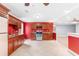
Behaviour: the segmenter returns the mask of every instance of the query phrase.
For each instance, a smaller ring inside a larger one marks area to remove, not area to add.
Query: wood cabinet
[[[13,54],[14,48],[14,41],[13,40],[15,39],[12,38],[8,40],[8,54],[9,56],[12,52]]]
[[[24,42],[24,35],[23,34],[18,34],[21,32],[19,29],[21,29],[21,23],[24,23],[17,18],[11,15],[9,15],[9,21],[8,21],[8,25],[9,27],[8,27],[8,33],[11,33],[9,34],[9,38],[13,39],[13,42],[10,41],[10,42],[8,42],[9,45],[11,44],[13,44],[13,46],[11,45],[12,46],[12,48],[10,46],[8,46],[8,50],[9,52],[8,52],[8,55],[12,54],[17,48],[20,47],[23,43]],[[10,39],[7,39],[10,40]],[[11,50],[11,49],[13,49]],[[12,51],[14,51],[12,52]],[[15,35],[15,36],[14,35]],[[13,36],[13,37],[12,37]]]
[[[15,32],[16,32],[16,30],[18,31],[18,29],[20,29],[21,28],[21,23],[22,23],[22,21],[20,21],[19,19],[13,16],[8,14],[9,11],[9,9],[5,6],[4,5],[0,3],[0,31],[1,33],[0,33],[1,35],[0,35],[0,56],[7,56],[7,55],[11,55],[18,47],[23,44],[24,41],[24,35],[18,35],[16,36],[16,33]],[[12,28],[14,32],[10,31],[11,33],[9,34],[9,30],[10,30],[9,25],[14,26]],[[15,37],[11,37],[9,38],[9,35],[12,36],[12,34],[14,34],[15,33]],[[19,43],[20,42],[20,44]],[[14,27],[15,27],[15,28]],[[13,28],[14,28],[14,29]],[[11,35],[10,34],[11,34]]]
[[[24,40],[24,35],[20,35],[9,39],[8,42],[8,55],[10,55],[18,48],[23,44]]]
[[[43,33],[43,40],[53,40],[53,36],[52,33]]]
[[[52,34],[54,40],[56,40],[56,34],[57,33],[53,32],[53,36]]]
[[[9,9],[0,3],[0,16],[4,17],[8,18],[7,17],[9,10]]]
[[[43,22],[37,22],[39,23],[35,22],[37,23],[30,23],[31,25],[31,29],[34,33],[37,29],[38,31],[37,26],[41,26],[42,28],[38,30],[42,30],[44,32],[52,32],[53,30],[53,23]]]
[[[8,19],[9,23],[10,24],[16,25],[16,22],[14,17],[10,15],[9,16],[9,21]]]
[[[18,21],[18,28],[21,28],[21,21]]]
[[[31,39],[34,40],[36,39],[36,35],[33,33],[31,33]]]
[[[9,15],[9,24],[16,25],[16,26],[18,29],[21,28],[21,24],[22,22],[17,18],[11,15]]]
[[[18,47],[18,37],[15,37],[14,40],[13,44],[14,42],[14,52]]]

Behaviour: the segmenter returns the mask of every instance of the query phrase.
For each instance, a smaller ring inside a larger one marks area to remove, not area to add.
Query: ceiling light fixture
[[[75,22],[79,22],[79,20],[75,18],[72,20]]]
[[[48,3],[42,3],[46,6],[48,6],[50,4]]]
[[[25,3],[25,6],[29,6],[31,4],[29,3]]]

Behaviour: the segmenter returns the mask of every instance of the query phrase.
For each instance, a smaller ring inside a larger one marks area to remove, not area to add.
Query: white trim
[[[75,56],[79,56],[78,54],[73,51],[69,49],[67,50]]]

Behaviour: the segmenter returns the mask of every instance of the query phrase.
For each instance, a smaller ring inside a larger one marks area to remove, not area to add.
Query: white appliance
[[[42,40],[42,31],[36,31],[36,40]]]
[[[7,56],[8,54],[8,19],[5,18],[0,16],[0,56]]]

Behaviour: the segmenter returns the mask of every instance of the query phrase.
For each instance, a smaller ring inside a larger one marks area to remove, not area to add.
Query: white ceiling
[[[76,17],[74,14],[77,14],[79,16],[79,12],[77,13],[77,12],[79,9],[79,4],[75,3],[51,3],[47,6],[45,6],[41,3],[31,3],[31,5],[27,7],[28,6],[24,6],[24,3],[4,3],[9,9],[10,7],[10,9],[12,13],[13,14],[20,18],[22,18],[20,19],[26,22],[49,22],[62,23],[67,23],[71,21],[72,19],[72,18]],[[74,10],[76,10],[77,8],[77,11],[74,12]],[[73,13],[74,16],[71,16]]]

